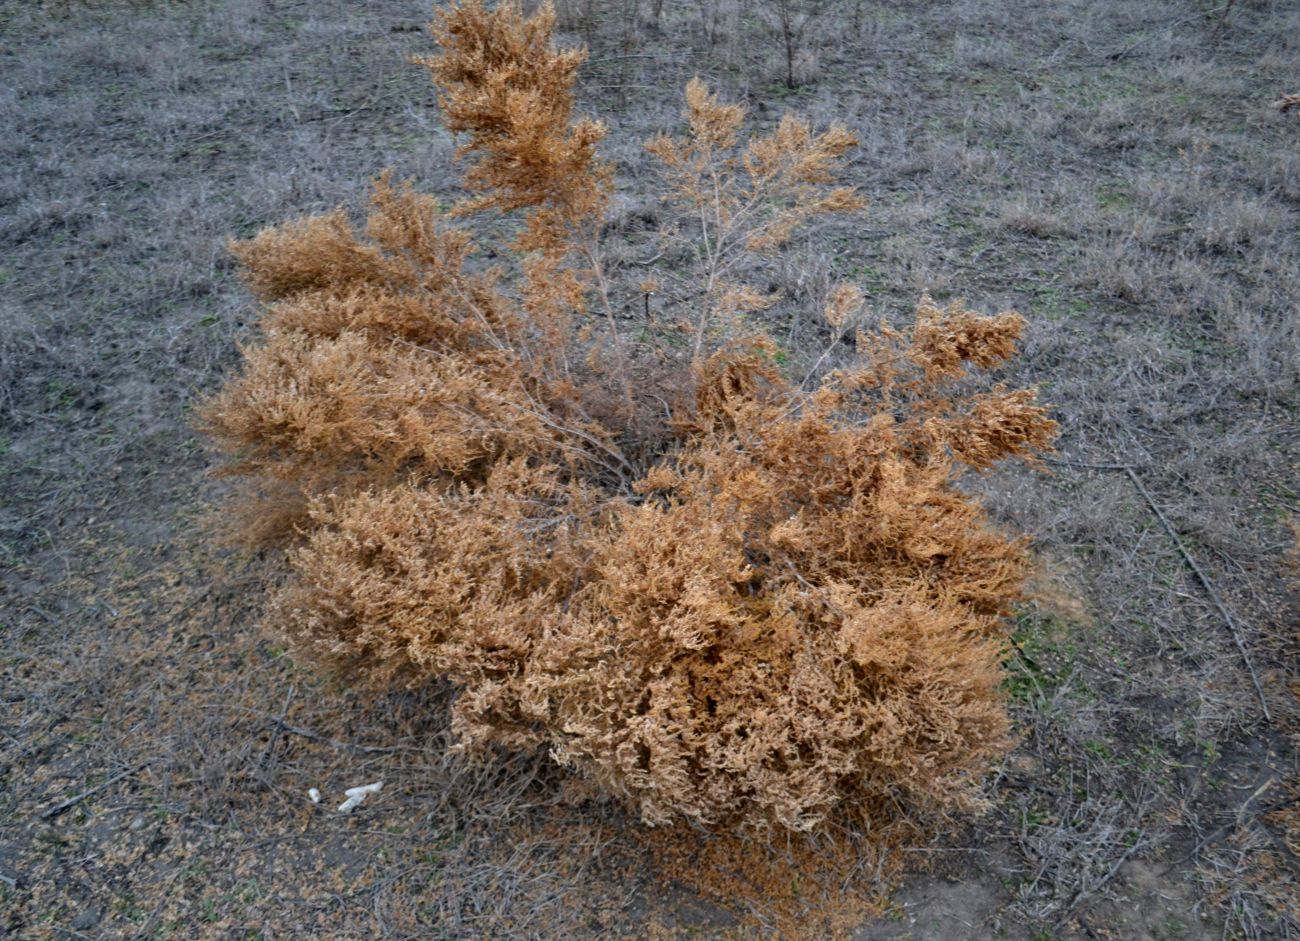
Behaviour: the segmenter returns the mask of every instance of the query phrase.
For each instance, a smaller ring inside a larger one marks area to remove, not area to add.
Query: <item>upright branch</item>
[[[491,9],[481,0],[468,0],[440,9],[431,29],[442,50],[438,55],[413,60],[428,68],[439,89],[439,103],[450,131],[468,134],[468,141],[457,150],[460,157],[475,157],[464,175],[465,188],[478,195],[458,208],[462,215],[493,209],[506,214],[527,209],[515,246],[520,253],[538,256],[526,264],[522,292],[537,315],[557,316],[556,301],[581,312],[584,305],[583,287],[593,286],[607,324],[618,363],[626,410],[633,409],[626,348],[619,331],[598,239],[612,185],[612,169],[598,157],[597,146],[606,134],[603,125],[588,118],[574,119],[573,87],[586,50],[557,50],[553,41],[555,10],[547,1],[531,17],[523,18],[516,0],[508,0]],[[566,256],[577,255],[585,267],[577,271],[565,264]]]
[[[773,254],[781,249],[797,229],[822,214],[855,212],[866,204],[851,188],[833,185],[839,160],[858,140],[838,124],[820,134],[814,134],[808,122],[788,114],[770,135],[750,139],[742,148],[738,139],[746,115],[743,106],[721,103],[697,77],[686,87],[686,116],[691,135],[683,139],[660,134],[645,145],[662,164],[671,196],[697,224],[693,244],[700,270],[699,289],[703,296],[694,326],[693,363],[701,364],[707,340],[734,327],[737,313],[765,308],[771,301],[750,287],[731,280],[736,266],[747,253]]]

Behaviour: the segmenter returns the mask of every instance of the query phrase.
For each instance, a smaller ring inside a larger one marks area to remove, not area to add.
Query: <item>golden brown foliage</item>
[[[474,2],[440,11],[432,32],[444,51],[439,56],[418,58],[430,71],[441,92],[439,100],[449,130],[469,133],[469,142],[460,148],[460,155],[478,154],[463,178],[467,189],[485,194],[464,208],[466,212],[492,207],[504,211],[543,206],[556,215],[547,221],[565,224],[590,221],[603,207],[609,171],[598,160],[595,148],[605,133],[601,125],[587,118],[574,121],[572,85],[585,54],[578,51],[557,51],[550,42],[556,16],[551,5],[544,5],[533,18],[523,19],[516,4],[504,3],[493,10]]]
[[[691,233],[690,247],[698,261],[694,288],[703,296],[694,302],[699,312],[690,327],[695,334],[694,358],[697,368],[706,343],[718,334],[745,333],[743,326],[737,331],[737,314],[765,308],[771,301],[733,279],[735,270],[746,253],[770,254],[783,246],[798,227],[820,214],[854,212],[866,205],[849,187],[832,187],[837,161],[857,140],[839,125],[815,136],[807,122],[787,114],[772,135],[752,139],[742,148],[737,144],[746,113],[742,106],[721,104],[700,80],[694,79],[686,86],[686,116],[691,133],[687,140],[658,135],[645,145],[664,167],[670,194],[699,228]]]
[[[631,805],[652,825],[688,819],[725,829],[809,831],[837,813],[874,825],[906,814],[976,806],[976,782],[1009,741],[1002,683],[1003,619],[1026,574],[1024,545],[992,531],[978,504],[954,486],[961,472],[1048,447],[1055,428],[1030,390],[969,391],[971,372],[1011,357],[1024,322],[1013,312],[990,318],[923,300],[911,331],[861,329],[862,293],[850,284],[835,289],[825,312],[835,346],[855,329],[859,355],[851,365],[797,381],[782,374],[774,343],[739,315],[765,300],[732,277],[740,252],[771,252],[811,217],[861,206],[853,192],[833,185],[836,161],[854,141],[842,128],[815,135],[803,121],[787,117],[772,135],[740,146],[743,110],[717,101],[699,81],[686,89],[691,140],[650,142],[666,168],[672,197],[703,229],[699,290],[686,300],[695,342],[689,359],[631,347],[619,335],[609,296],[624,286],[602,266],[598,239],[611,175],[594,153],[600,126],[572,117],[572,84],[581,54],[553,51],[549,7],[525,20],[514,5],[467,0],[444,11],[435,28],[444,52],[429,61],[450,126],[469,135],[469,188],[480,195],[457,213],[526,211],[512,269],[479,266],[470,232],[449,226],[430,199],[380,178],[364,233],[338,212],[267,231],[235,249],[266,308],[261,342],[245,352],[245,367],[206,406],[207,424],[232,457],[225,470],[249,478],[297,514],[291,578],[273,599],[268,620],[300,653],[380,686],[447,677],[460,689],[453,720],[464,749],[541,747]],[[634,391],[629,377],[659,370],[680,393],[671,400]],[[607,312],[608,335],[597,340],[584,306],[593,295]]]

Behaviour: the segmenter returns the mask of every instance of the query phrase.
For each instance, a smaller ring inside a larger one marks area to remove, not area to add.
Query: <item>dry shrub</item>
[[[226,467],[275,503],[254,515],[293,520],[292,576],[274,597],[267,620],[300,654],[382,687],[448,677],[459,689],[453,723],[465,750],[541,747],[634,807],[652,825],[687,819],[728,830],[810,830],[837,813],[869,825],[976,804],[978,779],[1009,742],[1002,684],[1003,620],[1026,575],[1025,543],[997,533],[957,483],[963,472],[1047,447],[1055,428],[1030,390],[980,389],[971,375],[1011,357],[1024,322],[1013,312],[988,317],[923,299],[911,333],[862,327],[862,295],[850,285],[836,288],[824,313],[833,350],[857,346],[851,361],[803,378],[783,375],[778,348],[744,315],[766,299],[735,278],[744,257],[773,252],[814,217],[861,206],[853,192],[833,185],[838,158],[854,141],[839,127],[819,135],[791,117],[768,136],[741,144],[742,113],[694,81],[687,92],[690,139],[658,138],[649,145],[665,166],[670,198],[700,237],[695,283],[670,295],[688,345],[631,344],[615,310],[620,292],[645,290],[604,262],[599,239],[613,175],[596,154],[600,125],[574,118],[571,88],[580,55],[551,47],[552,10],[524,19],[514,5],[467,0],[439,14],[440,56],[428,59],[450,126],[466,134],[471,196],[452,216],[517,220],[507,263],[489,268],[474,257],[475,238],[422,195],[381,178],[363,230],[337,212],[270,230],[235,248],[266,308],[260,341],[204,412],[209,429],[231,455]]]

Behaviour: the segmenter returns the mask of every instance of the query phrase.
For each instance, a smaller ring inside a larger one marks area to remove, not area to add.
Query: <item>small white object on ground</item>
[[[380,792],[383,787],[383,781],[373,783],[348,789],[344,792],[347,798],[338,808],[338,812],[344,814],[350,813],[354,808],[364,801],[367,795]]]
[[[321,799],[321,795],[318,789],[313,787],[308,790],[308,796],[313,804],[318,804]]]

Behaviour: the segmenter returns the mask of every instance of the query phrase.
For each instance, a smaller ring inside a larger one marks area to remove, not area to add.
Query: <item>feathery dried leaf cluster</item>
[[[633,344],[616,299],[680,277],[680,272],[613,271],[599,240],[614,176],[595,151],[604,130],[573,115],[572,88],[581,54],[554,50],[550,7],[526,19],[514,4],[464,0],[443,10],[433,29],[443,51],[428,60],[450,128],[465,134],[470,199],[447,214],[429,197],[380,177],[364,228],[335,212],[269,230],[235,248],[266,311],[242,369],[205,407],[206,424],[230,456],[225,470],[249,481],[263,501],[251,516],[293,527],[292,576],[273,598],[266,620],[303,655],[380,686],[446,677],[460,689],[453,722],[465,750],[541,748],[627,802],[651,825],[687,819],[724,829],[808,831],[837,813],[875,824],[901,815],[974,806],[979,778],[1009,742],[1003,691],[1004,617],[1026,574],[1025,543],[997,533],[956,483],[961,473],[1047,448],[1056,428],[1030,390],[974,390],[970,375],[1011,357],[1024,322],[1013,311],[989,317],[922,299],[911,333],[863,326],[863,294],[850,284],[834,290],[824,314],[834,351],[857,344],[850,363],[792,378],[755,316],[768,299],[739,280],[740,258],[774,251],[814,217],[858,210],[860,198],[834,183],[839,158],[855,141],[842,127],[819,133],[789,117],[770,135],[741,143],[744,110],[718,101],[698,80],[687,87],[688,138],[651,140],[682,222],[677,236],[696,239],[695,288],[672,293],[688,345]],[[487,213],[516,225],[505,264],[479,261],[471,222]]]

